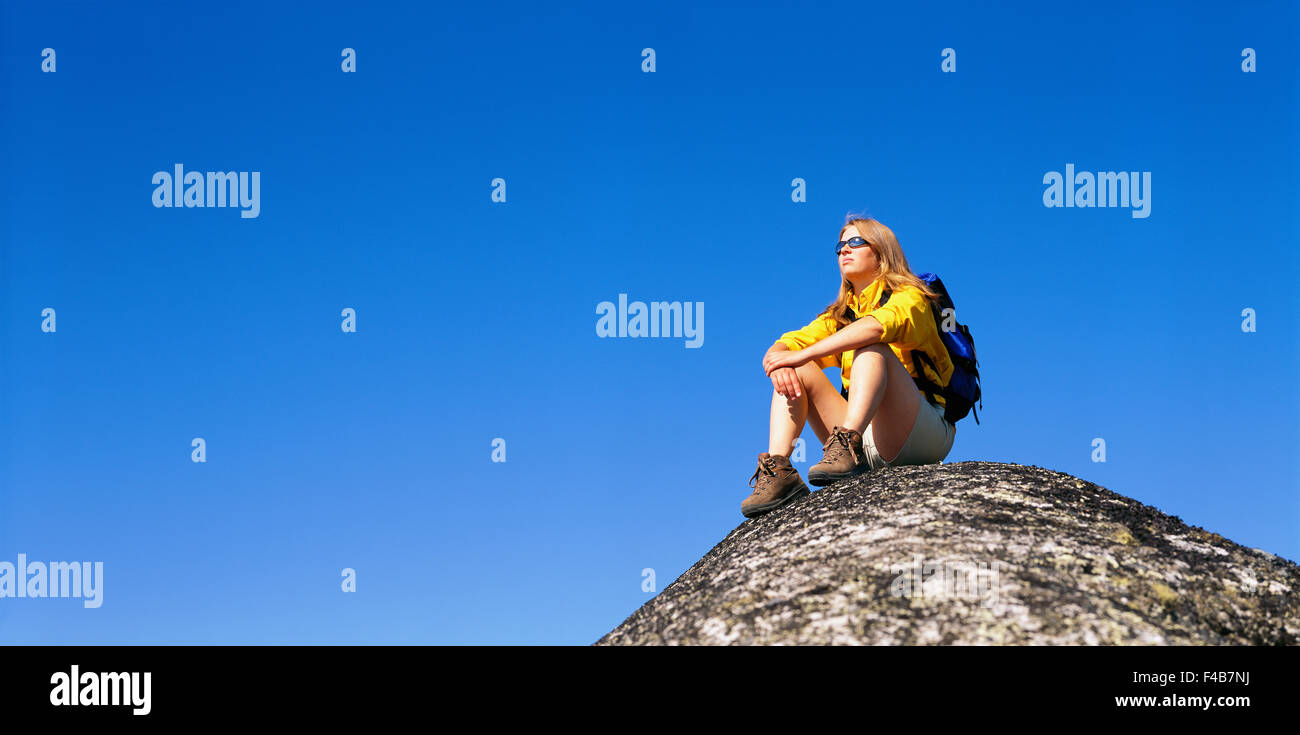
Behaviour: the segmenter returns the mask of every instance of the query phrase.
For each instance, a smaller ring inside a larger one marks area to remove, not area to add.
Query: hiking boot
[[[749,483],[750,487],[755,488],[753,493],[741,503],[741,508],[743,516],[750,518],[765,514],[797,498],[808,495],[810,491],[786,456],[774,455],[764,452],[759,455],[757,468]]]
[[[823,447],[824,456],[822,460],[808,470],[808,480],[812,485],[823,486],[867,472],[870,468],[863,446],[863,438],[861,432],[836,425]]]

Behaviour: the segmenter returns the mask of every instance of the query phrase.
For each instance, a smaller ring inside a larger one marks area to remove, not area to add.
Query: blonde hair
[[[938,299],[938,294],[913,273],[895,235],[887,226],[868,216],[848,214],[837,239],[843,239],[844,232],[850,226],[855,226],[862,237],[874,251],[880,261],[880,271],[876,280],[883,280],[885,289],[894,292],[908,286],[918,289],[930,300]],[[821,316],[832,316],[841,328],[851,322],[849,302],[854,294],[853,284],[847,278],[843,278],[836,299],[822,312]]]

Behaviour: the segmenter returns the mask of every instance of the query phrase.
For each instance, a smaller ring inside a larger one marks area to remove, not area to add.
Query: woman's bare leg
[[[842,425],[863,433],[869,424],[876,449],[887,462],[897,458],[917,418],[922,397],[906,369],[888,345],[876,344],[855,351],[851,368],[848,401]]]
[[[790,400],[773,389],[770,426],[769,453],[789,456],[797,439],[806,422],[810,424],[820,441],[824,442],[829,437],[831,428],[843,420],[847,404],[823,371],[815,362],[808,362],[795,370],[803,389],[799,397]]]

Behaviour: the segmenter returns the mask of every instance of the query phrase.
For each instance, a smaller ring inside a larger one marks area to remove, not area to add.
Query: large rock
[[[1300,638],[1300,606],[1292,592],[1300,587],[1300,567],[1290,561],[1240,545],[1089,482],[1038,467],[982,462],[889,468],[838,483],[762,517],[743,522],[680,577],[600,640],[598,644],[1293,644]]]

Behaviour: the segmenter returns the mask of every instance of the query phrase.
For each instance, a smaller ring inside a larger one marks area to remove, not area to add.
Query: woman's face
[[[843,276],[853,282],[864,280],[874,279],[878,272],[880,264],[878,257],[873,248],[869,245],[854,248],[846,245],[842,249],[838,256],[839,265]],[[855,225],[849,225],[844,231],[841,240],[846,241],[861,235]]]

